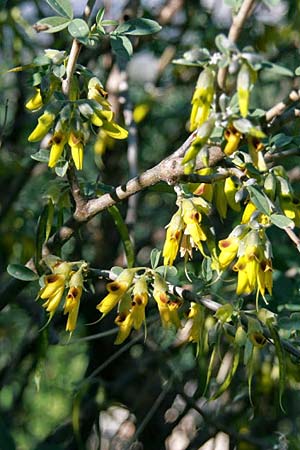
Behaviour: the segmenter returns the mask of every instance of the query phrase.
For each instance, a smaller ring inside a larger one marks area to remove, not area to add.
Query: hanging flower
[[[78,314],[79,310],[80,300],[82,295],[83,285],[83,279],[82,272],[83,271],[79,270],[73,274],[70,279],[69,284],[69,290],[67,294],[64,306],[64,314],[68,314],[68,317],[66,327],[66,331],[70,331],[70,332],[74,331],[76,327]]]
[[[108,283],[106,287],[109,293],[96,307],[103,315],[103,316],[110,312],[118,303],[129,288],[132,283],[134,275],[134,270],[128,269],[124,269],[121,273],[116,279],[115,281]]]

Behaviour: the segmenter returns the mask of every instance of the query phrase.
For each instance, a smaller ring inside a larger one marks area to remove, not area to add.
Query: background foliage
[[[208,401],[217,384],[232,365],[231,335],[222,336],[209,390],[203,395],[211,353],[207,344],[196,355],[196,348],[174,339],[173,331],[161,329],[155,310],[149,321],[146,341],[142,333],[135,333],[121,348],[113,345],[116,333],[112,317],[88,326],[99,318],[94,309],[105,291],[105,283],[97,279],[94,292],[85,292],[80,311],[79,326],[70,340],[64,329],[64,318],[57,314],[47,328],[42,328],[46,321],[44,311],[35,300],[39,287],[37,281],[28,284],[12,281],[6,270],[8,264],[25,263],[35,252],[35,232],[41,212],[51,197],[59,200],[60,213],[55,215],[55,227],[69,217],[70,198],[67,184],[63,178],[57,187],[54,174],[44,164],[30,158],[34,148],[26,139],[34,127],[38,116],[25,111],[24,105],[32,93],[32,81],[27,71],[7,72],[14,67],[28,64],[46,48],[70,50],[71,38],[65,31],[52,35],[34,32],[32,25],[52,12],[45,1],[12,1],[0,2],[0,57],[1,61],[0,98],[1,151],[0,156],[0,232],[1,305],[5,306],[0,316],[1,345],[0,364],[0,448],[6,450],[127,449],[197,449],[210,440],[211,448],[266,449],[300,449],[299,368],[288,355],[282,410],[279,400],[279,357],[268,344],[253,359],[252,404],[249,399],[246,368],[239,367],[229,388],[219,399]],[[238,7],[239,1],[150,1],[104,2],[106,19],[126,20],[137,15],[157,20],[163,27],[159,34],[133,39],[134,54],[128,66],[130,99],[135,108],[138,138],[138,173],[143,172],[179,147],[188,136],[187,126],[190,110],[190,102],[199,71],[197,67],[172,65],[171,60],[196,47],[205,47],[214,52],[216,34],[227,34],[231,19],[231,6]],[[267,60],[294,71],[299,66],[299,1],[268,1],[258,3],[239,36],[239,48],[250,45]],[[175,210],[176,195],[171,187],[162,183],[139,193],[133,221],[126,217],[135,242],[136,265],[149,264],[151,248],[162,249],[167,224]],[[295,345],[299,344],[299,314],[294,315],[292,324],[289,314],[299,312],[299,254],[285,233],[273,227],[269,237],[274,239],[274,294],[268,308],[281,315],[282,337],[288,338],[292,331]],[[105,269],[126,263],[122,243],[111,214],[103,212],[88,223],[62,248],[62,257],[71,260],[87,259],[93,267]],[[129,180],[135,169],[128,160],[126,141],[113,141],[103,156],[88,150],[80,180],[88,180],[85,189],[88,196],[97,182],[114,186]],[[78,60],[96,74],[109,92],[111,102],[118,113],[118,122],[122,122],[122,112],[118,104],[118,87],[113,84],[114,57],[106,38],[95,49],[85,49]],[[251,98],[251,108],[268,109],[286,96],[293,88],[298,89],[298,77],[283,77],[279,70],[262,71]],[[295,117],[291,122],[277,126],[283,142],[272,144],[289,149],[289,135],[293,140],[293,148],[299,145],[299,118]],[[296,193],[300,193],[299,155],[280,160],[290,175]],[[209,290],[216,297],[231,298],[235,289],[230,281],[226,284],[215,283]],[[232,229],[233,213],[219,227],[220,238],[225,238]],[[129,206],[126,202],[118,206],[124,219]],[[211,313],[205,315],[205,329],[212,327]],[[200,274],[201,262],[199,258],[190,269]],[[79,2],[75,2],[75,16],[81,16]],[[179,274],[184,280],[184,266],[179,264]],[[198,278],[199,290],[203,280]]]

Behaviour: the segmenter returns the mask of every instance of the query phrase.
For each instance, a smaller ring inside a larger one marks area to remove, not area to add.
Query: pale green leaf
[[[68,18],[71,19],[73,18],[73,12],[72,5],[70,1],[71,0],[46,0],[49,6],[60,15]]]
[[[280,214],[272,214],[270,217],[271,222],[276,226],[282,229],[289,227],[293,228],[294,227],[294,223],[292,219],[289,218],[284,215]]]
[[[263,214],[269,215],[271,211],[270,206],[270,202],[266,196],[259,191],[256,187],[252,186],[248,186],[247,188],[250,195],[251,200],[259,211],[265,213]]]
[[[139,36],[153,34],[159,32],[161,29],[161,27],[156,21],[144,18],[139,18],[137,19],[132,19],[125,22],[120,25],[115,29],[114,33],[121,34],[135,35]]]
[[[71,36],[77,39],[84,38],[88,36],[90,30],[86,22],[82,19],[76,18],[69,23],[68,29]]]
[[[37,23],[38,26],[47,27],[47,29],[43,29],[43,32],[50,33],[55,33],[60,31],[64,29],[69,25],[70,21],[70,19],[65,17],[56,16],[52,16],[40,20]]]

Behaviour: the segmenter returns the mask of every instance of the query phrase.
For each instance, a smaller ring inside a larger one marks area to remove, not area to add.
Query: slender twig
[[[300,240],[293,230],[293,229],[289,227],[285,227],[284,230],[293,243],[295,244],[298,251],[300,252]]]
[[[284,112],[288,108],[295,103],[300,101],[300,91],[292,90],[287,96],[286,98],[275,105],[266,112],[265,119],[268,122],[270,122],[279,116],[281,116]]]
[[[233,21],[228,34],[228,38],[231,42],[235,43],[238,39],[245,22],[255,6],[256,0],[244,0],[244,1],[237,15],[233,17]],[[228,68],[227,67],[219,69],[218,74],[218,84],[221,90],[225,88],[225,84]]]
[[[74,39],[72,43],[72,45],[66,69],[66,76],[62,82],[62,90],[63,94],[67,97],[69,96],[70,89],[73,75],[76,65],[77,61],[82,45],[80,42],[75,39]]]

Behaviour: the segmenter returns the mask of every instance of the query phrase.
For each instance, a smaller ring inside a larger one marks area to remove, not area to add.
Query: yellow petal
[[[55,115],[46,111],[44,114],[42,114],[38,120],[38,124],[37,125],[28,138],[29,143],[30,142],[37,142],[44,138],[44,137],[48,132],[51,127],[52,126],[55,119]]]
[[[41,94],[39,88],[36,88],[36,92],[28,101],[25,105],[26,108],[31,111],[35,111],[39,109],[43,106],[43,102]]]
[[[108,136],[112,137],[115,139],[124,139],[128,137],[128,131],[121,127],[121,126],[114,122],[109,122],[107,121],[103,123],[103,128],[102,128]]]

